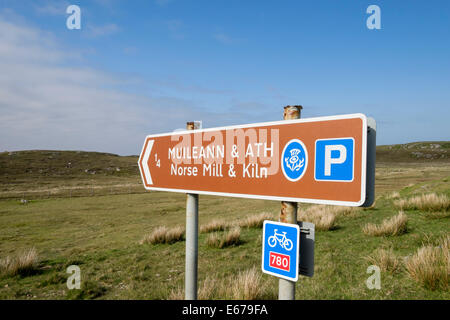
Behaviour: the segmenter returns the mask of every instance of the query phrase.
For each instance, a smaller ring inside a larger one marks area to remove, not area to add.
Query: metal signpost
[[[187,193],[186,240],[186,299],[197,299],[198,211],[198,194],[225,196],[282,201],[280,222],[289,223],[291,227],[297,228],[297,202],[352,206],[370,206],[374,199],[375,153],[376,128],[375,121],[362,114],[356,114],[300,119],[300,106],[287,106],[285,110],[285,120],[207,129],[189,130],[178,132],[150,135],[146,137],[138,163],[143,183],[147,190]],[[296,250],[300,250],[300,261],[289,258],[289,270],[297,268],[296,275],[301,274],[312,276],[314,260],[310,250],[314,248],[314,226],[303,222],[304,226],[299,229],[298,235],[306,245],[297,242]],[[293,299],[295,295],[295,277],[280,277],[279,299]],[[288,254],[272,250],[273,259],[284,267]]]
[[[281,209],[279,219],[280,222],[288,223],[293,224],[297,224],[298,203],[289,201],[281,201]],[[278,296],[279,300],[295,300],[295,282],[288,280],[290,279],[280,278],[279,281],[279,291]],[[301,111],[303,107],[299,105],[295,106],[288,106],[284,107],[283,116],[284,120],[293,120],[301,118]],[[298,150],[290,150],[290,153],[299,154],[301,157],[301,150],[297,149]],[[301,169],[297,165],[296,171],[297,169],[302,176],[306,172],[304,171],[300,173]],[[295,141],[300,145],[303,143],[299,140]],[[289,170],[285,170],[283,165],[283,172],[290,172]],[[289,161],[291,162],[292,157]],[[295,145],[295,143],[291,145]]]
[[[185,300],[196,300],[197,298],[198,261],[198,194],[187,193],[186,210],[186,247],[185,270]],[[194,122],[187,122],[187,130],[195,130],[201,128],[201,124]]]

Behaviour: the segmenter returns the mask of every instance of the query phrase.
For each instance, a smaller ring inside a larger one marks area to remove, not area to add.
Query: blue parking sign
[[[353,138],[340,138],[338,139],[324,139],[316,140],[315,147],[315,180],[320,181],[326,181],[349,182],[353,181],[354,175],[354,147],[355,143]]]
[[[290,224],[265,220],[263,228],[262,268],[262,272],[291,281],[297,281],[299,272],[299,238],[300,233],[299,226],[295,224]]]

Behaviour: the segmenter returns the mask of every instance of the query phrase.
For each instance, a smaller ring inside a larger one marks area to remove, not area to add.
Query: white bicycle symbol
[[[280,243],[281,247],[288,251],[292,250],[293,246],[293,242],[291,240],[287,239],[286,234],[288,232],[277,233],[277,230],[279,229],[274,229],[274,235],[270,236],[268,239],[268,243],[270,247],[274,247],[277,245],[277,241]]]

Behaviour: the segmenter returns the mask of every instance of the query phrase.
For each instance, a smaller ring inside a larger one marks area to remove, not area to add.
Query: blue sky
[[[377,119],[377,144],[389,144],[428,140],[450,140],[450,1],[357,0],[275,1],[185,1],[181,0],[125,1],[116,0],[64,1],[43,0],[31,1],[0,0],[0,117],[0,150],[44,149],[87,150],[137,155],[147,134],[170,131],[184,126],[186,121],[203,120],[204,128],[282,119],[282,107],[289,104],[303,104],[302,118],[361,112]],[[81,30],[67,30],[66,25],[66,9],[71,3],[81,7]],[[373,3],[381,8],[381,30],[368,30],[366,8]]]

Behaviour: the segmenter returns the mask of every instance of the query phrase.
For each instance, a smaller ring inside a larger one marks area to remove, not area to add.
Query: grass
[[[176,242],[184,240],[185,228],[180,226],[172,228],[168,228],[164,226],[160,226],[153,230],[151,234],[145,236],[141,239],[139,243],[142,244],[148,243],[151,244],[172,244]]]
[[[378,249],[371,255],[366,258],[371,264],[379,266],[382,271],[386,271],[392,273],[398,271],[401,265],[400,261],[394,253],[393,248],[387,249]]]
[[[450,216],[450,211],[444,211],[442,212],[427,212],[425,213],[425,217],[429,219],[440,219],[449,218]]]
[[[398,191],[394,191],[385,197],[388,199],[396,199],[400,197],[400,193]]]
[[[272,213],[267,212],[263,212],[259,214],[254,214],[243,218],[243,219],[239,220],[238,225],[243,228],[262,228],[265,220],[274,220],[274,214]]]
[[[185,208],[186,198],[184,194],[157,192],[130,192],[125,188],[121,194],[109,191],[111,187],[139,182],[139,175],[122,170],[107,174],[109,163],[103,166],[104,173],[86,174],[84,164],[79,171],[73,173],[57,166],[63,163],[50,158],[51,154],[31,165],[49,169],[47,173],[26,173],[26,162],[37,158],[31,153],[22,159],[20,154],[10,155],[4,153],[0,167],[1,193],[21,191],[31,192],[63,187],[84,187],[93,182],[109,192],[87,193],[71,198],[66,192],[59,197],[31,198],[26,205],[21,203],[22,193],[16,199],[0,200],[0,260],[12,259],[34,247],[39,256],[33,272],[13,275],[0,272],[0,299],[169,299],[172,293],[184,287],[185,241],[179,241],[169,244],[140,245],[140,241],[160,225],[170,229],[185,225]],[[377,202],[375,207],[368,210],[343,208],[335,209],[309,209],[313,205],[299,204],[299,217],[302,211],[314,210],[332,213],[335,221],[331,228],[315,231],[315,272],[313,278],[301,277],[296,286],[296,299],[450,299],[450,293],[442,281],[433,285],[426,285],[407,271],[406,264],[425,246],[439,247],[439,240],[448,235],[449,226],[448,211],[424,211],[416,209],[408,211],[407,233],[392,237],[368,237],[361,229],[368,224],[380,225],[399,213],[393,201],[432,193],[449,196],[450,163],[440,160],[391,158],[386,152],[386,158],[377,158],[376,185]],[[240,227],[239,245],[233,245],[220,249],[208,246],[207,239],[210,234],[218,233],[221,237],[231,229],[231,225],[239,225],[248,217],[270,213],[276,221],[280,211],[281,202],[207,196],[200,196],[199,217],[201,227],[217,219],[228,223],[219,230],[199,234],[199,256],[198,261],[199,295],[205,299],[231,299],[245,293],[244,280],[234,294],[232,287],[240,275],[255,267],[263,291],[253,296],[259,299],[277,299],[278,278],[260,272],[261,256],[261,230],[257,227]],[[386,265],[386,271],[382,271],[381,290],[367,290],[367,263]],[[68,290],[66,267],[77,264],[81,270],[82,290]],[[393,272],[392,263],[387,257],[399,260],[400,265]],[[129,157],[130,170],[135,170],[136,157]],[[97,155],[99,162],[93,156],[92,164],[101,166],[102,155]],[[405,155],[422,147],[418,145],[410,149],[402,149]],[[12,164],[20,164],[15,168],[5,168]],[[379,250],[387,251],[385,259]],[[124,159],[111,156],[112,161]],[[399,194],[389,198],[394,192]]]
[[[448,211],[450,208],[450,199],[447,195],[443,194],[429,193],[431,194],[424,194],[406,199],[400,199],[395,201],[394,205],[401,210],[416,210],[433,212],[440,211]]]
[[[271,292],[268,285],[264,280],[259,268],[254,267],[240,272],[236,275],[223,278],[218,275],[209,276],[201,283],[198,289],[198,299],[201,300],[222,299],[233,300],[253,300],[276,299],[278,298]],[[184,290],[182,287],[178,287],[170,292],[169,297],[170,300],[184,300]]]
[[[230,223],[220,219],[214,219],[208,223],[200,226],[200,233],[208,233],[218,231],[223,231],[230,226]]]
[[[80,290],[69,290],[67,293],[66,298],[72,300],[87,300],[94,299],[98,298],[102,296],[106,293],[107,289],[98,282],[94,281],[85,281],[83,282],[82,282]]]
[[[263,282],[261,273],[259,268],[254,267],[238,274],[237,278],[233,281],[230,288],[232,295],[233,299],[242,300],[258,300],[263,299],[266,295],[266,287]]]
[[[8,256],[0,260],[0,273],[4,275],[11,276],[20,275],[24,276],[32,274],[37,271],[38,261],[38,256],[37,252],[35,248],[30,249],[25,251],[14,257]]]
[[[236,227],[245,228],[262,228],[265,220],[274,220],[274,214],[267,212],[261,212],[263,213],[249,215],[234,221],[226,221],[222,219],[214,219],[207,223],[200,226],[200,233],[207,233],[220,231],[224,231],[228,229]]]
[[[432,244],[425,245],[418,249],[416,253],[407,259],[405,265],[409,275],[423,286],[432,290],[442,289],[443,290],[448,290],[449,285],[450,263],[450,236],[448,235],[439,241],[437,246],[431,245]]]
[[[19,199],[23,198],[27,200],[58,197],[82,197],[86,196],[136,192],[143,192],[137,164],[138,156],[119,156],[114,154],[94,152],[71,151],[33,150],[28,151],[0,152],[0,199]]]
[[[321,231],[334,230],[337,226],[337,219],[340,217],[345,216],[356,213],[358,209],[353,208],[349,207],[336,207],[324,205],[313,205],[306,209],[307,210],[302,209],[298,210],[297,217],[298,221],[310,222],[314,223],[316,230]]]
[[[213,233],[208,236],[206,240],[207,245],[212,248],[219,248],[221,249],[232,246],[236,246],[240,244],[241,242],[240,235],[241,237],[241,231],[240,227],[233,227],[233,228],[229,230],[224,233]]]
[[[368,235],[373,236],[398,236],[403,234],[407,232],[407,227],[408,217],[401,210],[398,214],[390,218],[385,219],[382,223],[378,225],[371,223],[366,224],[363,228],[363,232]]]

